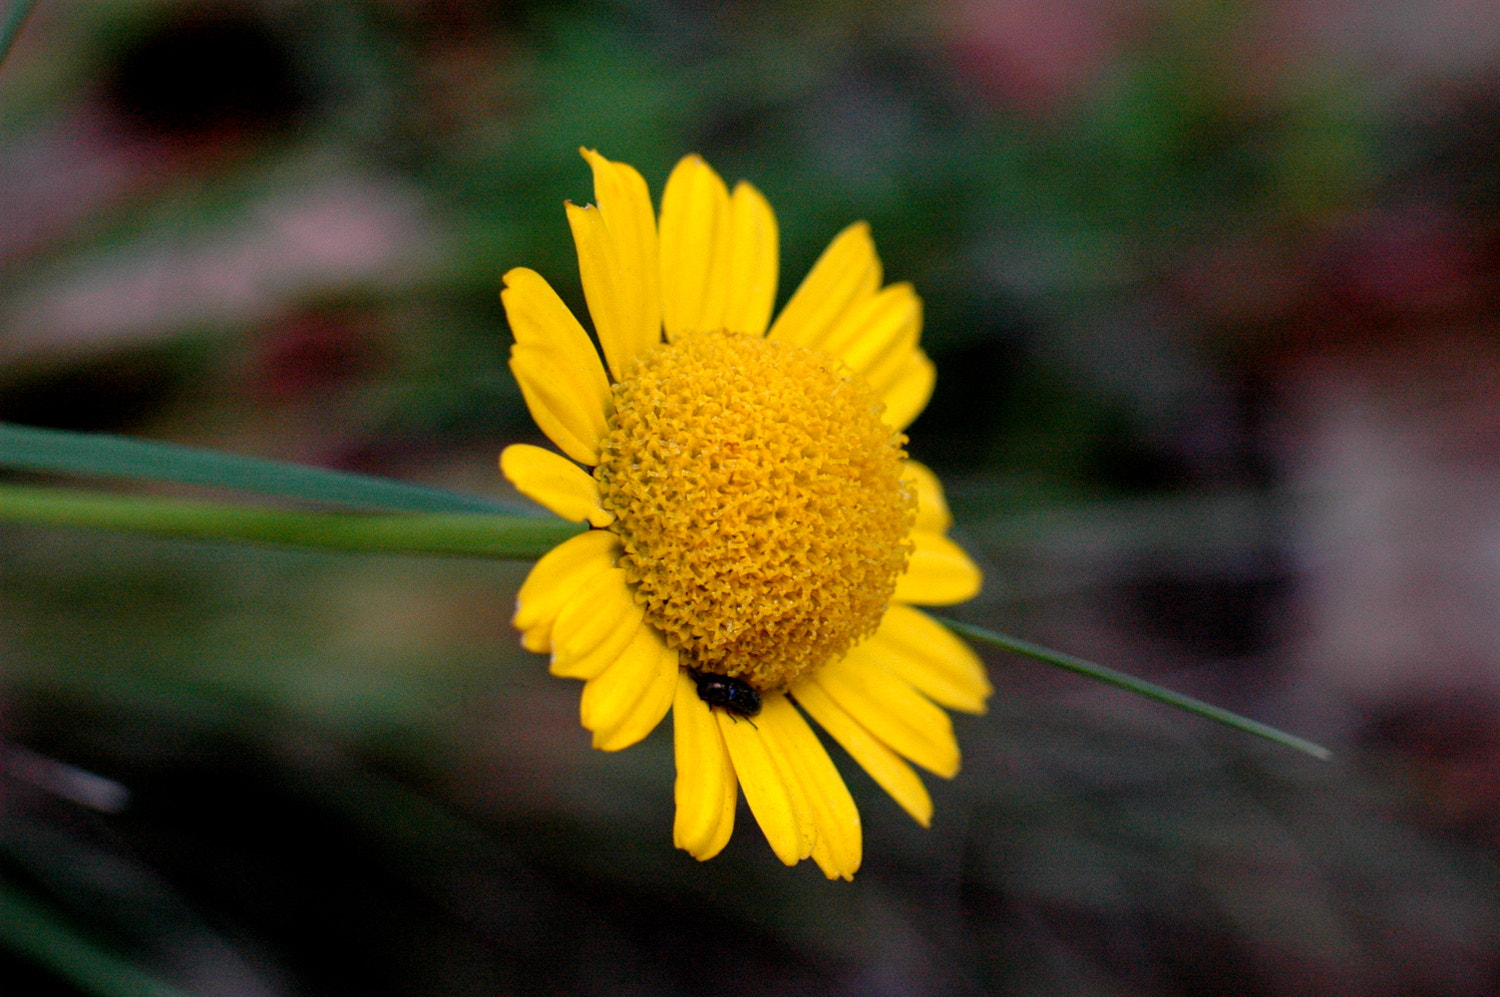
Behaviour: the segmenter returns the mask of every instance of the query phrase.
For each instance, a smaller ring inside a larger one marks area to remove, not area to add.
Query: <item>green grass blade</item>
[[[3,21],[0,25],[0,66],[4,62],[21,30],[29,16],[34,5],[34,0],[16,0],[10,6]]]
[[[43,525],[126,530],[164,536],[284,544],[344,551],[404,554],[434,554],[505,559],[534,559],[582,530],[581,526],[553,518],[456,513],[320,513],[254,508],[218,503],[23,486],[0,486],[0,520]]]
[[[0,946],[31,963],[39,965],[91,997],[189,997],[186,993],[164,982],[77,933],[63,918],[7,884],[0,882]]]
[[[519,510],[500,501],[369,476],[252,458],[172,444],[105,435],[77,433],[0,423],[0,467],[85,476],[156,480],[226,488],[289,499],[373,509],[432,512],[479,512],[513,514]]]
[[[939,617],[939,621],[955,632],[973,641],[993,646],[1065,669],[1276,743],[1326,761],[1332,757],[1327,748],[1262,723],[1116,670],[1022,640],[1004,635],[974,625]]]

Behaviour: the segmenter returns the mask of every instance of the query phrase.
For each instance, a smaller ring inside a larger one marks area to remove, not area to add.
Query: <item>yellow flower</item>
[[[969,647],[912,605],[952,604],[977,594],[981,573],[945,533],[951,522],[937,477],[905,456],[903,429],[925,408],[935,371],[918,346],[922,305],[909,283],[882,286],[882,269],[866,224],[852,224],[835,238],[772,325],[779,243],[774,215],[761,193],[745,183],[731,191],[697,155],[683,158],[668,179],[657,219],[643,178],[631,167],[582,150],[593,171],[597,207],[567,204],[586,298],[605,364],[580,324],[541,276],[522,267],[505,274],[502,298],[515,338],[510,364],[536,423],[565,455],[521,444],[505,449],[500,467],[520,491],[563,517],[593,526],[540,559],[519,591],[515,623],[528,650],[550,654],[552,674],[584,680],[580,717],[598,749],[616,751],[640,741],[673,712],[676,766],[674,842],[702,861],[716,855],[731,837],[740,786],[775,855],[789,865],[811,856],[828,877],[850,879],[862,860],[860,819],[850,792],[803,713],[817,721],[919,824],[930,823],[932,800],[908,761],[945,778],[957,773],[960,755],[945,707],[980,714],[992,687]]]

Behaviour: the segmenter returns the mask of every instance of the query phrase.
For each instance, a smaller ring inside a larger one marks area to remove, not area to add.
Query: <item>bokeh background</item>
[[[494,460],[504,443],[538,438],[508,372],[499,275],[516,264],[536,268],[584,313],[562,202],[592,197],[580,144],[638,166],[654,190],[687,151],[766,192],[782,224],[782,301],[833,233],[855,217],[870,220],[890,279],[915,282],[939,389],[910,446],[949,483],[960,539],[986,569],[985,593],[956,615],[1146,676],[1331,745],[1328,765],[1015,658],[987,657],[998,690],[989,716],[956,720],[966,763],[922,831],[837,751],[865,818],[867,861],[852,885],[777,864],[746,811],[728,851],[704,865],[671,848],[670,730],[619,756],[593,752],[576,718],[578,689],[520,650],[507,622],[523,564],[326,554],[6,526],[0,533],[0,984],[4,994],[402,995],[555,994],[1500,995],[1500,6],[1463,0],[927,0],[776,2],[40,2],[0,74],[0,420],[117,433],[373,473],[506,497]]]

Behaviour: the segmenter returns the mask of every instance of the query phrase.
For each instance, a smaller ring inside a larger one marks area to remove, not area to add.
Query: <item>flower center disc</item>
[[[613,388],[614,414],[594,473],[625,550],[619,560],[650,623],[687,656],[689,666],[742,679],[763,692],[785,689],[800,676],[845,652],[877,628],[913,547],[907,538],[915,517],[915,492],[901,480],[905,437],[880,422],[881,404],[865,384],[836,361],[808,349],[755,336],[716,332],[686,334],[644,356]]]

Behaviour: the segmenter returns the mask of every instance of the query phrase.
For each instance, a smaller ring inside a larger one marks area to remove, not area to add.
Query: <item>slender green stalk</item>
[[[1019,639],[993,632],[977,626],[939,617],[940,622],[955,632],[971,640],[990,645],[1062,668],[1114,686],[1299,751],[1325,761],[1331,759],[1331,753],[1327,748],[1259,722],[1113,669]]]
[[[187,997],[186,993],[153,976],[81,935],[61,916],[0,881],[0,946],[31,962],[37,963],[90,997]]]
[[[0,66],[4,62],[30,13],[35,4],[35,0],[17,0],[11,4],[3,22],[0,22]]]
[[[535,559],[582,528],[559,519],[458,513],[402,514],[320,513],[245,507],[218,503],[25,486],[0,486],[0,520],[45,525],[125,530],[167,536],[283,544],[345,551],[408,554],[435,554],[503,559]]]

